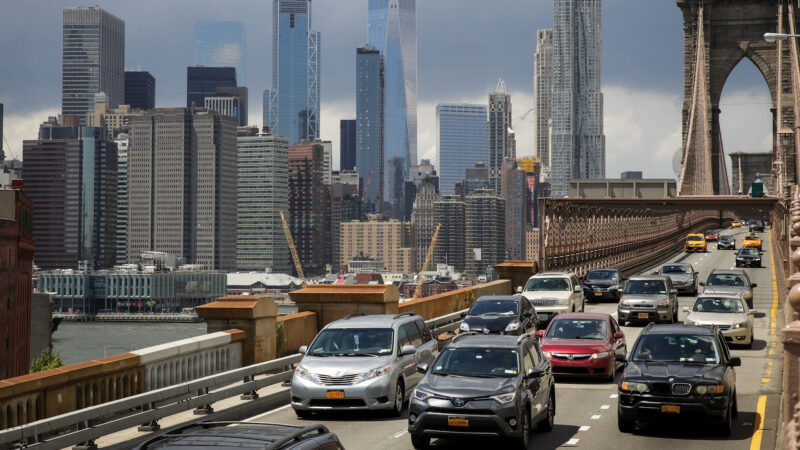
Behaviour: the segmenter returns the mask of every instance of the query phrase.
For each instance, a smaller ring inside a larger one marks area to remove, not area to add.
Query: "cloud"
[[[39,125],[43,122],[50,116],[57,116],[60,112],[60,108],[54,107],[49,108],[23,114],[9,114],[7,107],[4,112],[3,131],[3,135],[8,144],[4,144],[5,157],[8,159],[22,159],[22,141],[25,140],[37,139]]]

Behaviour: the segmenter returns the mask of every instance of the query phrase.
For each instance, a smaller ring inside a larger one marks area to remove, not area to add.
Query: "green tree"
[[[52,351],[52,348],[48,347],[42,351],[39,357],[34,360],[31,367],[31,373],[34,373],[57,368],[63,366],[60,356]]]

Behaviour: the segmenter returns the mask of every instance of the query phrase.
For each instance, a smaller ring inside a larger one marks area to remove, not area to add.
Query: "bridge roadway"
[[[777,304],[767,233],[763,233],[765,268],[747,268],[748,275],[758,286],[755,291],[754,306],[759,313],[755,321],[755,342],[752,349],[733,348],[733,354],[742,358],[742,366],[736,369],[739,411],[731,438],[716,437],[708,427],[671,424],[641,428],[634,434],[621,434],[617,428],[617,383],[561,380],[557,382],[557,411],[554,430],[549,433],[534,432],[529,448],[546,449],[573,447],[591,449],[673,449],[679,447],[686,449],[724,449],[776,448],[775,440],[780,398],[782,355],[777,332],[783,324],[773,322],[783,316],[779,311],[772,313]],[[407,430],[407,412],[400,418],[380,417],[376,414],[347,414],[340,412],[315,417],[309,420],[298,419],[290,407],[286,406],[249,419],[255,421],[295,424],[322,423],[337,434],[347,449],[413,449]],[[712,243],[707,253],[672,256],[669,261],[682,261],[692,263],[703,281],[713,268],[734,268],[734,251],[720,250]],[[433,440],[432,448],[486,448],[496,443],[449,440]],[[616,314],[616,303],[587,303],[586,311]],[[630,349],[643,325],[622,327]],[[681,308],[692,305],[695,297],[683,296],[678,299]],[[722,234],[734,234],[739,244],[747,230],[728,230]],[[687,314],[680,311],[680,321]],[[759,410],[759,398],[764,406]]]

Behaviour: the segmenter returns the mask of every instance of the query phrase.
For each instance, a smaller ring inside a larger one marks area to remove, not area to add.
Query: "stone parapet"
[[[339,285],[312,285],[289,293],[292,300],[296,303],[299,312],[310,311],[316,313],[318,330],[329,323],[354,313],[377,314],[396,314],[398,310],[399,290],[394,284],[373,285],[349,284],[341,284]]]
[[[505,279],[511,281],[514,292],[520,287],[524,288],[529,278],[538,272],[538,263],[535,261],[506,261],[502,263],[495,265],[494,268],[500,279]]]
[[[233,328],[243,331],[246,336],[243,342],[242,365],[249,365],[270,360],[276,358],[276,335],[275,330],[278,307],[273,298],[268,296],[231,296],[227,297],[221,297],[215,302],[196,307],[197,314],[207,323],[207,331],[211,333]]]
[[[512,294],[512,283],[510,280],[503,279],[453,291],[441,294],[401,303],[398,307],[398,312],[412,312],[421,316],[426,320],[428,320],[458,311],[464,309],[469,308],[476,299],[485,295],[508,295]]]

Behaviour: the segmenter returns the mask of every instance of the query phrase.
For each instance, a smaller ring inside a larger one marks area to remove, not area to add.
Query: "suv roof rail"
[[[523,333],[517,339],[516,343],[519,344],[524,340],[527,338],[530,338],[530,335]]]
[[[649,330],[655,326],[657,324],[654,322],[649,322],[642,331],[646,331]]]
[[[367,314],[363,312],[358,312],[346,316],[342,319],[345,320],[357,317],[366,316]]]
[[[466,336],[473,335],[479,335],[479,333],[475,331],[469,331],[465,332],[461,332],[453,337],[450,342],[455,342]]]
[[[409,311],[408,312],[398,313],[400,314],[395,314],[393,317],[393,319],[397,319],[408,316],[408,317],[416,315],[414,314],[416,313]]]
[[[315,432],[319,434],[325,434],[330,431],[324,425],[318,424],[307,426],[271,443],[268,449],[280,449],[286,444],[293,441],[297,440],[306,434]]]

